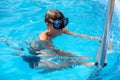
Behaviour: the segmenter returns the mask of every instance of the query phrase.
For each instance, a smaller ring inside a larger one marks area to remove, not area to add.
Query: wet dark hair
[[[63,19],[64,17],[63,13],[56,9],[52,9],[48,11],[45,15],[45,22],[53,23],[54,21]]]

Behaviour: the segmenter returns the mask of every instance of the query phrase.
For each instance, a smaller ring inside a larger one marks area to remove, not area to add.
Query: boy
[[[31,44],[31,53],[36,55],[53,56],[61,56],[74,57],[84,59],[88,58],[83,56],[78,56],[74,54],[67,52],[62,51],[55,48],[52,43],[52,39],[63,33],[75,36],[79,36],[82,37],[96,40],[100,40],[101,42],[101,38],[97,37],[88,36],[83,34],[77,34],[66,29],[65,26],[67,26],[68,22],[68,18],[66,18],[63,14],[63,13],[56,9],[52,9],[48,11],[45,16],[45,20],[44,18],[47,28],[49,29],[45,31],[40,34],[37,40],[33,41]],[[86,65],[87,66],[91,66],[95,64],[92,62],[86,62],[76,61],[72,61],[73,63],[82,64]],[[70,66],[69,61],[70,63],[72,59],[71,58],[67,58],[68,64],[67,66]],[[67,65],[59,65],[59,68],[66,66]],[[45,50],[47,49],[48,49],[46,53]],[[63,60],[62,58],[61,60]]]

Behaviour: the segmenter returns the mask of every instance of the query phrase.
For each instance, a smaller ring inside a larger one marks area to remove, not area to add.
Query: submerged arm
[[[5,42],[7,46],[8,46],[14,49],[23,51],[25,49],[23,47],[19,47],[15,46],[8,41],[7,39],[0,39],[0,41]]]
[[[54,53],[55,51],[56,54],[55,55],[53,54],[51,55],[56,56],[64,56],[72,58],[76,58],[74,57],[84,60],[89,59],[89,57],[87,56],[79,56],[72,53],[68,52],[58,49],[56,49],[52,43],[48,41],[46,41],[46,45],[48,48],[50,50]],[[50,54],[49,53],[49,55],[50,55]]]

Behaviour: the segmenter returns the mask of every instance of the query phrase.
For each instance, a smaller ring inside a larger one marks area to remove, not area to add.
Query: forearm
[[[103,39],[99,37],[96,37],[90,36],[83,34],[72,34],[75,36],[79,36],[85,38],[87,38],[93,40],[97,40],[101,41]]]
[[[83,34],[77,34],[66,29],[63,29],[63,32],[70,35],[84,37],[82,38],[87,38],[93,40],[97,40],[101,41],[102,39],[103,38],[90,36]]]

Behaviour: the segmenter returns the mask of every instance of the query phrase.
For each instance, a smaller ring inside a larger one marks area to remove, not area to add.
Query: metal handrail
[[[114,7],[115,0],[108,0],[107,14],[105,25],[105,27],[103,35],[102,43],[101,47],[100,58],[98,62],[98,66],[99,68],[103,68],[105,63],[106,55],[108,47],[108,44],[110,32],[110,27],[112,19],[112,18]]]
[[[100,59],[97,59],[98,64],[98,68],[97,66],[90,75],[87,80],[93,80],[94,77],[94,80],[100,80],[103,78],[98,75],[100,75],[100,73],[101,71],[104,66],[106,58],[106,55],[108,47],[108,43],[110,31],[110,27],[112,19],[112,18],[114,7],[115,0],[108,0],[107,13],[106,22],[105,23],[105,27],[103,35],[103,37],[101,45],[101,50],[100,55],[98,52],[97,55],[99,56],[96,56]],[[98,78],[95,77],[98,76],[100,77],[96,77]]]

